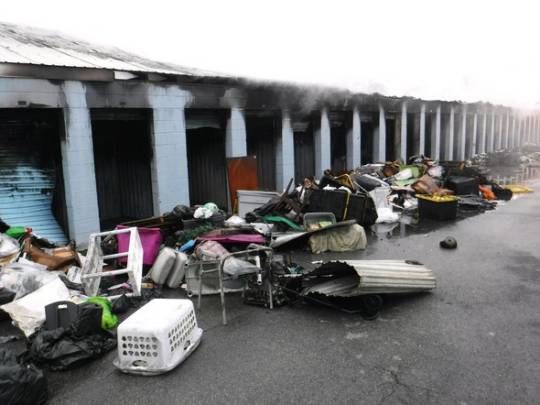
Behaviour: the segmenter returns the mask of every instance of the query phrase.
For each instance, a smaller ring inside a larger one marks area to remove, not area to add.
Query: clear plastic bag
[[[15,293],[15,299],[19,299],[40,288],[46,284],[58,278],[56,274],[52,273],[47,270],[43,269],[43,266],[27,261],[20,260],[19,262],[16,262],[4,267],[0,271],[0,284],[5,288]]]

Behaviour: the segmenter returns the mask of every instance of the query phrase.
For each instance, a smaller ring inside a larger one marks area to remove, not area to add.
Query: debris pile
[[[90,234],[86,250],[78,250],[73,242],[60,247],[34,234],[31,228],[0,223],[0,313],[10,318],[26,337],[28,348],[23,364],[4,351],[5,365],[0,370],[0,377],[11,384],[12,390],[0,398],[2,403],[13,403],[13,397],[42,404],[46,399],[46,386],[39,367],[55,371],[78,367],[118,347],[117,367],[124,372],[148,375],[165,372],[177,366],[199,345],[202,335],[195,316],[204,295],[219,294],[223,324],[227,323],[225,293],[241,291],[244,303],[269,308],[305,301],[374,319],[380,311],[385,294],[421,293],[435,289],[436,283],[433,271],[414,260],[350,260],[313,262],[309,269],[295,264],[288,252],[303,248],[315,254],[327,252],[348,252],[366,249],[369,240],[365,230],[376,224],[396,223],[405,215],[417,215],[420,219],[453,220],[459,210],[482,211],[495,208],[498,200],[510,200],[515,193],[532,192],[530,188],[515,183],[515,178],[494,182],[492,174],[494,165],[514,165],[517,171],[540,166],[540,152],[531,152],[525,156],[498,152],[466,162],[439,162],[425,156],[414,156],[405,164],[398,161],[365,165],[345,173],[334,174],[328,169],[319,180],[311,177],[294,186],[292,179],[282,193],[254,190],[237,190],[237,213],[229,216],[212,202],[192,207],[177,205],[161,216],[117,224],[114,230]],[[188,297],[197,296],[196,308],[190,300],[160,299],[163,288],[179,289]],[[439,244],[446,249],[457,249],[457,240],[449,236]],[[20,381],[7,376],[6,368],[23,370]],[[140,306],[139,311],[129,316],[133,309]]]

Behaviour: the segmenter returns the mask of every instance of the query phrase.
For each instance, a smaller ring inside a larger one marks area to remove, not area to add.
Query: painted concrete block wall
[[[276,139],[276,188],[280,191],[286,187],[291,178],[294,178],[295,172],[294,149],[294,134],[292,126],[290,114],[287,110],[282,110],[282,121],[281,130]]]
[[[315,131],[314,136],[315,164],[315,176],[322,176],[325,170],[331,168],[331,131],[327,108],[323,108],[321,111],[320,120],[320,127]]]
[[[407,126],[408,128],[407,121],[407,103],[403,101],[401,111],[401,116],[400,139],[400,143],[399,154],[400,158],[403,162],[407,162]]]
[[[189,191],[186,134],[184,107],[189,98],[189,94],[176,87],[155,87],[148,88],[148,99],[153,111],[152,125],[153,129],[152,140],[153,151],[152,172],[152,182],[155,216],[171,210],[178,204],[190,205]]]
[[[67,106],[63,110],[66,137],[61,142],[61,148],[67,213],[70,238],[75,240],[78,245],[83,247],[87,245],[89,235],[100,230],[98,203],[96,185],[92,133],[90,112],[86,103],[86,93],[84,85],[80,82],[66,81],[61,85]]]
[[[243,108],[234,106],[230,108],[230,115],[227,122],[226,135],[226,157],[242,157],[247,155],[246,130],[245,116]]]
[[[352,113],[352,128],[348,131],[347,136],[347,166],[349,169],[353,169],[361,165],[361,120],[359,110],[355,107]]]

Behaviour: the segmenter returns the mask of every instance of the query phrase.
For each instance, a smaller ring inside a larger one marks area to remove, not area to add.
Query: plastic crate
[[[312,212],[308,213],[305,213],[303,217],[303,225],[306,230],[312,230],[311,227],[316,226],[322,222],[325,222],[331,224],[336,224],[336,218],[334,213],[330,212]],[[315,229],[320,229],[319,227]]]
[[[199,345],[203,331],[198,326],[192,301],[185,299],[154,299],[137,311],[118,326],[117,334],[118,344],[118,356],[114,363],[117,368],[126,373],[149,375],[157,375],[171,370],[184,361]]]
[[[452,220],[456,218],[457,214],[458,200],[456,199],[452,201],[442,202],[433,201],[423,197],[417,195],[418,201],[418,207],[419,217],[423,218],[439,220]]]

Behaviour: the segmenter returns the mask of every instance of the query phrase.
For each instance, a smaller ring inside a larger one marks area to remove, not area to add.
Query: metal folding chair
[[[207,261],[199,263],[198,275],[199,291],[198,293],[197,308],[201,309],[201,303],[203,280],[205,274],[217,273],[218,277],[220,295],[220,299],[222,310],[222,321],[223,325],[227,325],[227,319],[225,301],[225,296],[224,281],[234,279],[233,277],[224,274],[224,267],[227,261],[234,257],[241,257],[250,260],[254,260],[260,269],[258,272],[254,272],[239,276],[238,278],[243,280],[242,298],[244,295],[248,277],[257,276],[257,283],[261,284],[266,281],[268,284],[270,303],[270,309],[273,309],[272,288],[270,280],[263,280],[263,269],[261,266],[261,254],[266,255],[265,260],[262,265],[270,265],[272,254],[272,249],[268,247],[259,247],[261,248],[250,249],[231,253],[215,261]],[[207,269],[204,269],[206,263]]]

